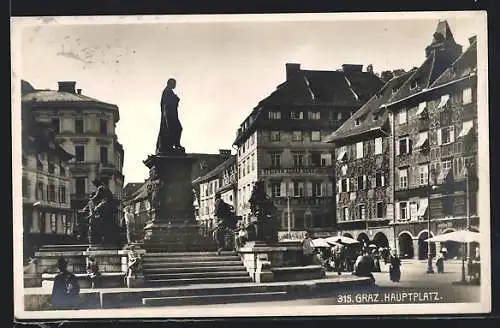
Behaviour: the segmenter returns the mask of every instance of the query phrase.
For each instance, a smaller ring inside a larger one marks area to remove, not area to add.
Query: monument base
[[[206,239],[201,236],[200,237],[198,225],[189,223],[172,223],[160,221],[150,221],[145,227],[145,238],[142,247],[149,252],[179,252],[202,251],[215,251],[217,248],[216,244],[210,239]]]

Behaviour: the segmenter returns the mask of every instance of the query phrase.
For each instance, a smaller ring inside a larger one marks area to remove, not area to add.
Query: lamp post
[[[288,239],[291,239],[291,223],[290,206],[290,196],[288,191],[287,194],[287,215],[288,233]]]
[[[434,176],[434,170],[431,170],[428,174],[428,190],[427,197],[428,201],[427,216],[427,232],[428,238],[431,238],[431,219],[430,200],[431,192],[433,188]],[[429,274],[433,274],[434,272],[432,264],[431,247],[431,242],[427,242],[427,273]],[[433,179],[431,180],[431,174]]]

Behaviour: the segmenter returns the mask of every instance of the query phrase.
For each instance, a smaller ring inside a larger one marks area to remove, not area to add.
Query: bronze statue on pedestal
[[[184,153],[184,147],[180,146],[180,141],[183,128],[178,117],[178,109],[179,97],[175,94],[173,90],[176,86],[176,79],[171,78],[167,81],[167,85],[162,94],[161,101],[161,115],[160,128],[157,140],[156,149],[156,154],[168,154],[179,151]]]

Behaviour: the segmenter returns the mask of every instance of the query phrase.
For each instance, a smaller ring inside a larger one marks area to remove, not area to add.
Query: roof
[[[227,168],[236,163],[236,155],[231,155],[231,157],[226,160],[204,175],[199,177],[194,180],[193,179],[193,184],[196,184],[204,182],[211,179],[215,177],[222,172]]]
[[[55,140],[55,133],[49,124],[32,119],[28,121],[23,122],[22,127],[22,146],[23,152],[48,153],[56,156],[63,161],[67,161],[74,157],[73,155],[65,151]]]
[[[144,182],[140,183],[127,183],[123,188],[121,192],[123,196],[130,196],[141,187],[144,183]]]
[[[377,76],[370,72],[354,71],[332,71],[306,70],[298,69],[296,73],[281,84],[268,96],[259,102],[257,107],[254,108],[251,113],[245,120],[249,123],[247,128],[237,136],[233,144],[238,144],[262,122],[266,112],[266,106],[281,105],[322,105],[357,108],[364,104],[383,85],[383,81]],[[286,106],[289,111],[294,108]]]
[[[392,97],[393,90],[398,90],[415,71],[417,69],[414,69],[409,72],[404,73],[388,81],[376,94],[348,119],[334,132],[326,138],[325,142],[333,142],[371,131],[383,128],[387,121],[388,117],[387,111],[380,111],[379,107]],[[359,125],[355,124],[358,119],[359,121]]]
[[[132,193],[131,198],[132,199],[137,201],[140,200],[144,199],[148,197],[148,188],[147,190],[149,179],[142,183],[142,184],[136,191]]]
[[[474,40],[462,55],[449,67],[442,73],[430,87],[434,88],[465,77],[469,75],[477,70],[477,42]]]

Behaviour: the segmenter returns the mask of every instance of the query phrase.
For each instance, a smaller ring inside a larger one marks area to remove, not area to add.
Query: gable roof
[[[469,76],[477,70],[477,42],[478,41],[474,40],[462,55],[449,67],[441,74],[431,86],[433,88],[441,86],[453,81]]]
[[[416,69],[414,69],[409,72],[404,73],[388,81],[376,94],[348,119],[335,131],[326,138],[325,142],[334,142],[375,130],[382,129],[387,122],[388,116],[388,112],[379,108],[388,101],[387,100],[391,98],[394,92],[393,90],[399,90],[408,78],[410,76],[414,74]],[[359,124],[356,124],[358,120]]]

